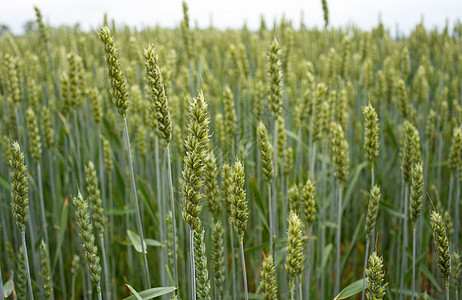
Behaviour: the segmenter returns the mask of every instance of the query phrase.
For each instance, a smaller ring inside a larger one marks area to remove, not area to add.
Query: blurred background
[[[104,13],[108,14],[109,19],[115,19],[120,24],[125,24],[139,28],[158,25],[171,28],[178,26],[182,18],[182,0],[114,0],[110,1],[96,0],[0,0],[0,23],[2,31],[9,30],[15,34],[21,34],[32,28],[35,18],[33,6],[37,5],[41,10],[47,23],[54,27],[62,25],[79,25],[81,29],[88,30],[96,27],[101,24]],[[462,0],[328,0],[330,19],[331,26],[342,26],[353,24],[364,30],[368,30],[377,25],[380,19],[393,37],[397,34],[407,34],[417,24],[422,21],[426,28],[437,28],[442,30],[446,24],[452,25],[462,17]],[[249,29],[254,30],[259,28],[262,16],[269,26],[275,20],[280,20],[283,16],[293,22],[294,27],[298,28],[302,20],[308,28],[315,27],[322,27],[324,23],[322,18],[321,0],[234,0],[230,1],[214,0],[189,0],[189,4],[192,26],[196,25],[202,28],[212,25],[218,29],[242,28],[244,21]]]

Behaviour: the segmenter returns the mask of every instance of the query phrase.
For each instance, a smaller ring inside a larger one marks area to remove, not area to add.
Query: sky
[[[182,18],[182,0],[104,0],[0,0],[0,24],[7,24],[16,35],[22,33],[24,23],[35,18],[33,7],[35,5],[40,8],[47,24],[52,26],[80,24],[84,30],[95,28],[102,23],[103,16],[106,11],[110,19],[114,18],[118,24],[127,24],[139,28],[158,25],[171,28],[179,25]],[[448,21],[451,28],[457,19],[462,20],[462,0],[328,0],[330,23],[334,26],[344,26],[350,24],[354,24],[365,30],[371,29],[377,25],[380,17],[384,25],[394,34],[398,27],[400,32],[406,34],[417,24],[423,20],[424,24],[428,29],[436,26],[441,30]],[[323,26],[323,18],[321,4],[321,0],[239,0],[226,1],[222,0],[187,0],[192,27],[196,24],[202,28],[207,27],[211,24],[218,29],[236,28],[242,28],[244,21],[251,30],[258,29],[260,24],[260,15],[264,17],[268,25],[272,24],[275,19],[280,20],[283,15],[295,25],[300,24],[301,17],[308,27]]]

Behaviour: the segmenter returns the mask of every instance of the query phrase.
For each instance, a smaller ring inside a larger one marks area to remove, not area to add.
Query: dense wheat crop
[[[352,26],[337,28],[329,26],[328,2],[322,1],[326,27],[319,29],[303,23],[294,27],[290,20],[261,25],[258,31],[202,29],[192,27],[186,2],[183,6],[184,18],[177,28],[129,28],[105,17],[100,28],[83,32],[77,27],[50,28],[42,20],[42,13],[36,8],[36,27],[22,36],[0,35],[0,267],[0,294],[13,299],[171,299],[460,299],[460,224],[462,152],[462,26],[461,22],[430,30],[418,24],[409,35],[392,36],[382,24],[367,32]]]

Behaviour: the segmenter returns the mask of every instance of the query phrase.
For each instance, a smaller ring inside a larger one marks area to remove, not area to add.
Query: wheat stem
[[[414,300],[415,296],[415,265],[416,247],[416,226],[413,226],[413,241],[412,260],[412,291],[411,300]]]
[[[311,275],[310,262],[311,264],[310,257],[310,249],[312,244],[311,241],[311,225],[309,225],[308,232],[308,239],[307,246],[305,263],[306,281],[305,289],[306,299],[308,300],[310,299],[311,281]],[[300,297],[301,300],[304,297]]]
[[[236,299],[236,286],[237,288],[236,279],[236,270],[235,261],[234,242],[233,231],[231,222],[229,222],[230,241],[231,247],[231,253],[232,259],[231,257],[232,269],[232,284],[233,284],[232,288],[232,292],[233,298],[231,299]]]
[[[3,285],[2,272],[1,265],[0,268],[0,297],[4,297],[4,290]]]
[[[144,238],[141,220],[137,191],[133,166],[128,130],[127,121],[125,116],[123,116],[124,130],[124,134],[126,143],[129,167],[130,171],[131,182],[133,194],[135,202],[136,221],[137,225],[138,232],[140,236],[141,248],[142,255],[143,255],[145,270],[146,287],[150,287],[150,280],[149,269],[147,259],[144,242]]]
[[[166,144],[165,150],[167,154],[167,158],[168,178],[168,183],[169,187],[171,204],[172,218],[172,246],[174,266],[174,274],[175,286],[178,287],[178,271],[177,264],[176,241],[176,232],[175,209],[175,204],[173,186],[172,174],[171,165],[171,161],[169,148],[169,144]]]
[[[195,267],[194,248],[194,230],[191,225],[190,228],[190,259],[191,277],[192,281],[191,286],[191,299],[194,300],[196,299],[196,284]],[[172,221],[173,219],[173,212],[172,214]]]
[[[43,186],[42,179],[41,166],[39,161],[37,164],[38,183],[39,193],[40,204],[42,216],[42,220],[44,237],[45,242],[47,247],[47,252],[49,248],[48,234],[47,227],[46,215],[44,203],[43,192]]]
[[[269,216],[270,230],[269,245],[270,251],[270,255],[272,255],[274,260],[273,249],[273,235],[272,228],[271,224],[273,224],[273,219],[272,202],[272,196],[271,192],[272,188],[270,184],[268,184],[268,198],[269,206],[268,204],[269,210]]]
[[[241,236],[239,237],[240,241],[240,249],[242,268],[243,276],[244,290],[245,296],[245,300],[248,300],[248,294],[247,281],[246,268],[244,252],[243,243],[243,237]]]
[[[26,241],[25,232],[23,229],[21,232],[21,238],[24,255],[26,271],[27,275],[28,287],[30,299],[33,300],[34,298],[32,289],[32,285],[30,272],[29,265],[27,250]]]
[[[278,220],[277,211],[277,187],[276,183],[277,179],[277,153],[278,145],[277,147],[278,125],[277,117],[275,120],[274,118],[273,147],[273,170],[272,193],[272,198],[273,196],[272,202],[270,206],[270,210],[272,210],[273,220],[270,224],[270,237],[271,235],[270,253],[273,257],[273,261],[275,261],[275,257],[272,244],[272,239],[276,237],[275,228],[278,228],[277,223],[278,223],[277,218]]]
[[[374,164],[372,164],[371,169],[371,187],[374,187],[375,181],[374,166]]]
[[[166,231],[164,225],[165,219],[165,207],[162,195],[161,194],[162,190],[161,185],[160,160],[159,155],[159,139],[157,133],[154,136],[154,155],[155,163],[156,185],[156,196],[158,204],[159,216],[160,220],[159,225],[159,236],[161,241],[167,240],[166,235]],[[159,256],[159,262],[161,266],[165,266],[165,252],[162,248],[162,252]],[[164,272],[161,272],[161,276],[163,277]],[[172,212],[173,216],[174,214],[173,210]]]
[[[456,192],[455,209],[454,218],[455,222],[454,227],[453,246],[454,244],[456,248],[459,244],[459,216],[460,196],[460,171],[461,170],[457,169],[456,174]],[[452,208],[448,207],[448,211]]]
[[[407,258],[406,249],[408,245],[408,219],[407,221],[408,215],[408,203],[409,189],[407,185],[407,183],[405,187],[404,209],[403,235],[402,253],[401,256],[402,260],[401,264],[400,285],[401,290],[404,289],[404,277],[407,267]],[[403,296],[401,293],[401,297]]]
[[[449,300],[450,298],[449,286],[449,282],[446,282],[445,284],[446,300]]]
[[[317,146],[315,142],[312,149],[312,154],[310,166],[310,172],[311,176],[313,176],[314,179],[315,166],[316,152],[316,149],[317,151],[316,146]]]
[[[363,272],[363,282],[362,291],[361,300],[364,300],[366,283],[366,274],[367,262],[369,257],[368,254],[370,243],[370,237],[368,236],[367,238],[365,252],[365,256]]]
[[[340,283],[340,255],[341,231],[342,209],[342,205],[343,187],[340,187],[339,190],[338,200],[337,215],[337,220],[336,241],[336,245],[337,249],[336,258],[336,279],[335,283],[334,294],[337,295],[339,291]]]
[[[103,263],[103,267],[105,283],[106,299],[111,299],[110,294],[109,274],[109,270],[105,248],[104,235],[102,234],[101,233],[99,237],[102,253]]]

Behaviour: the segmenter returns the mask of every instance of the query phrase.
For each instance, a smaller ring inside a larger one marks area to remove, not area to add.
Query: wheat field
[[[174,29],[155,27],[132,28],[103,16],[100,27],[85,32],[77,27],[49,27],[37,6],[34,27],[23,35],[0,34],[0,115],[0,294],[9,299],[295,299],[461,299],[460,253],[462,142],[462,22],[431,30],[419,24],[407,35],[394,35],[381,23],[368,32],[351,25],[339,28],[329,25],[328,2],[322,0],[325,27],[319,28],[285,19],[269,24],[262,19],[260,29],[253,31],[244,26],[238,30],[198,29],[191,24],[187,3],[183,3],[183,21]]]

